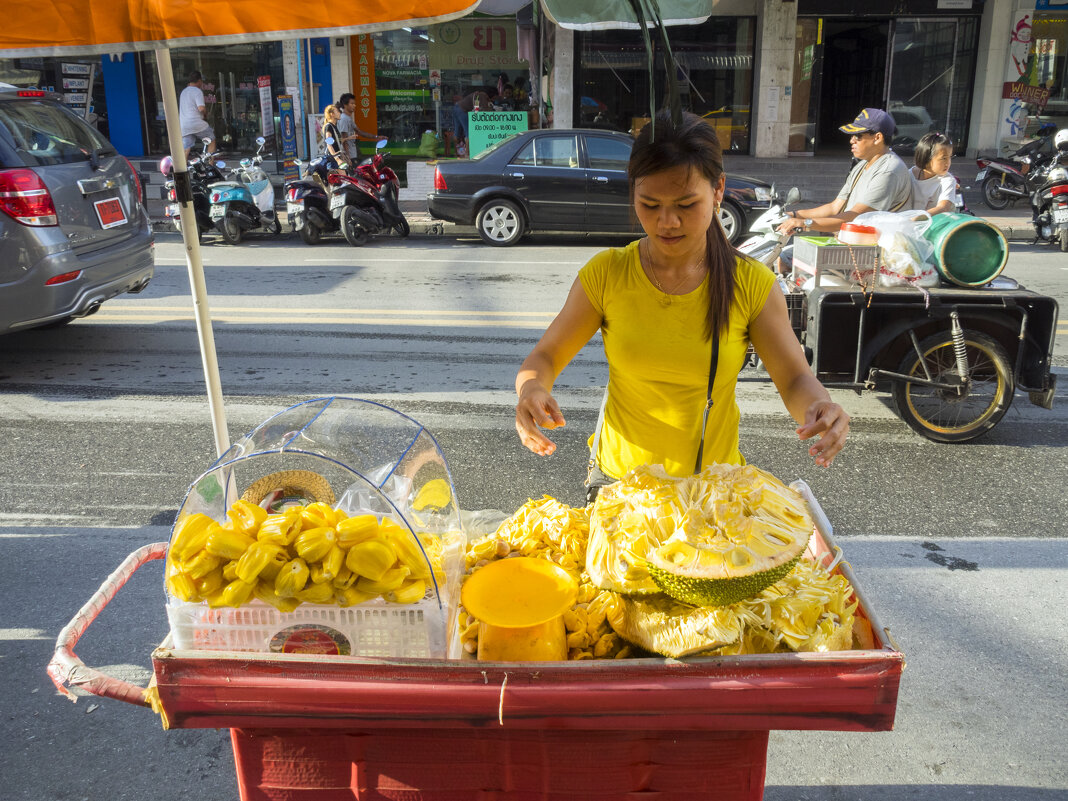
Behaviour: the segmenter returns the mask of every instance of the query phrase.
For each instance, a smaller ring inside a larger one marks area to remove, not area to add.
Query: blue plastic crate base
[[[880,247],[872,245],[864,246],[841,244],[834,236],[804,236],[795,238],[793,254],[793,270],[790,282],[797,286],[802,286],[811,279],[813,287],[828,286],[858,286],[873,288],[877,282]]]

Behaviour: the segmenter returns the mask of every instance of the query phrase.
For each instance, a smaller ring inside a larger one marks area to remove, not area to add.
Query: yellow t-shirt
[[[666,295],[652,284],[640,265],[637,240],[626,247],[610,249],[597,254],[578,273],[588,299],[602,317],[602,337],[609,368],[608,398],[598,447],[597,466],[606,474],[617,479],[639,464],[663,464],[671,475],[682,476],[692,474],[700,438],[700,426],[706,399],[712,343],[704,337],[707,311],[707,281],[686,295]],[[739,412],[734,393],[749,342],[749,326],[763,309],[776,280],[770,268],[740,256],[736,259],[735,288],[728,331],[720,335],[718,365],[706,432],[703,463],[745,464],[738,447]]]

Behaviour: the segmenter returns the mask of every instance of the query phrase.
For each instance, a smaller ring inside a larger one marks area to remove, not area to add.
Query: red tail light
[[[176,188],[172,187],[168,189],[167,197],[169,201],[176,201]]]
[[[42,90],[20,90],[16,93],[18,97],[43,97],[47,94]]]
[[[0,209],[20,223],[29,226],[39,227],[54,226],[58,224],[55,207],[49,191],[39,176],[30,169],[19,168],[0,171]]]
[[[131,171],[133,177],[137,200],[140,202],[143,197],[141,180],[137,171],[129,160],[124,155],[123,157]]]
[[[72,281],[76,279],[80,276],[82,271],[78,270],[54,276],[45,281],[45,285],[50,286],[58,285]]]
[[[434,178],[434,189],[438,192],[447,192],[448,188],[445,180],[441,173],[439,168],[436,168]]]
[[[211,198],[211,203],[217,203],[220,201],[221,197],[220,193],[212,193]]]
[[[298,190],[294,187],[290,187],[287,192],[287,201],[292,202],[297,202]]]

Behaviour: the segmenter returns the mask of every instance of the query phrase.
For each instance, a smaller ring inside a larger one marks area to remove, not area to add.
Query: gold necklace
[[[684,270],[682,277],[669,291],[664,288],[658,279],[656,265],[652,255],[651,246],[646,239],[646,253],[649,263],[650,273],[656,286],[664,296],[660,300],[661,305],[666,307],[672,304],[672,298],[676,292],[688,279],[693,272],[704,265],[705,259],[704,255],[694,264]]]

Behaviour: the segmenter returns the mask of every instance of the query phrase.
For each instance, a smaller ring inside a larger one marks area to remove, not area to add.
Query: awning
[[[640,29],[632,0],[539,0],[547,17],[560,27],[576,30]],[[711,16],[713,0],[653,0],[652,4],[658,7],[663,25],[701,24]]]

